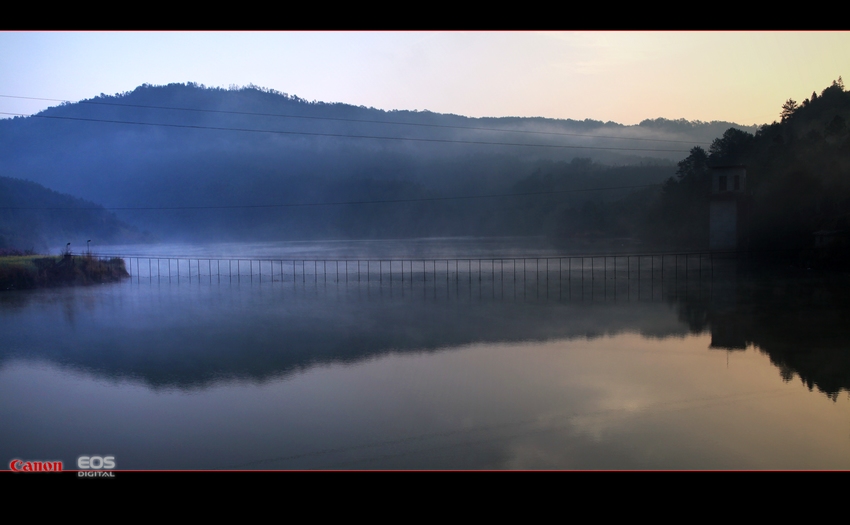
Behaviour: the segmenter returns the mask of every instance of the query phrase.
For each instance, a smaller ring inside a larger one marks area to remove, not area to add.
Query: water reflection
[[[127,283],[109,288],[56,290],[0,297],[3,329],[10,336],[0,354],[0,364],[15,358],[46,360],[113,379],[136,379],[153,387],[200,388],[218,382],[238,379],[260,382],[302,370],[319,363],[354,362],[393,352],[428,352],[482,342],[542,341],[561,338],[592,338],[609,334],[636,332],[656,337],[683,336],[688,330],[672,314],[671,306],[659,300],[641,302],[580,300],[540,300],[539,293],[495,298],[489,293],[462,293],[449,297],[432,289],[429,282],[423,289],[390,294],[388,285],[380,287],[353,283],[337,287],[307,286],[294,291],[280,285],[158,285]]]
[[[768,356],[773,364],[779,368],[783,379],[789,382],[796,374],[809,389],[815,388],[835,400],[841,391],[850,391],[850,285],[847,275],[835,273],[813,273],[807,270],[766,268],[742,269],[738,275],[715,282],[710,297],[677,301],[679,316],[694,334],[709,329],[711,336],[711,348],[731,351],[742,350],[753,345]]]
[[[0,294],[0,418],[23,422],[0,430],[1,452],[9,456],[65,456],[69,462],[86,451],[118,454],[120,468],[821,468],[850,467],[849,403],[840,392],[850,389],[847,280],[844,276],[754,269],[731,263],[697,279],[654,275],[624,283],[582,273],[566,281],[533,276],[517,288],[504,287],[495,268],[479,282],[437,272],[420,281],[300,282],[129,282],[117,285]],[[795,376],[818,395],[802,395]],[[800,447],[789,453],[788,440]]]
[[[182,285],[126,283],[113,286],[4,293],[0,298],[5,343],[0,350],[0,365],[14,358],[46,360],[118,380],[132,378],[153,387],[198,388],[218,382],[237,379],[261,382],[307,368],[317,363],[352,362],[392,352],[423,352],[480,342],[506,342],[585,338],[630,332],[658,338],[711,333],[710,349],[743,350],[753,344],[768,355],[787,381],[797,374],[810,388],[816,388],[833,398],[850,387],[850,296],[845,275],[793,274],[750,270],[726,274],[722,277],[675,288],[641,282],[619,283],[619,296],[608,287],[580,278],[541,289],[536,280],[520,291],[500,289],[498,282],[461,290],[437,277],[432,282],[400,283],[358,282],[304,285],[292,290],[282,283]]]

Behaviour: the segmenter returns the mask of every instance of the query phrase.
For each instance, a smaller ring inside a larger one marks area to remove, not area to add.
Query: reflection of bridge
[[[475,291],[498,297],[535,294],[539,297],[571,297],[579,289],[583,298],[586,289],[592,294],[635,294],[640,297],[643,289],[652,296],[670,289],[677,290],[679,285],[710,283],[718,272],[725,273],[736,257],[736,252],[650,253],[575,255],[535,257],[413,258],[283,259],[270,257],[254,258],[156,256],[152,255],[122,256],[134,282],[203,283],[291,283],[292,287],[334,284],[363,285],[405,289],[431,288],[445,292]]]

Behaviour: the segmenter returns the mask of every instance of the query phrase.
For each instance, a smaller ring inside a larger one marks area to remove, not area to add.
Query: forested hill
[[[734,123],[648,120],[638,125],[538,118],[472,118],[421,111],[388,111],[348,105],[306,101],[294,96],[254,87],[231,89],[207,88],[191,83],[162,86],[144,85],[132,91],[54,107],[31,117],[0,120],[0,174],[28,180],[112,207],[140,207],[146,210],[117,212],[121,218],[159,236],[212,239],[272,238],[276,239],[478,234],[499,234],[502,222],[525,234],[545,233],[524,213],[532,203],[507,200],[425,201],[421,199],[513,193],[534,173],[549,172],[561,178],[549,186],[563,190],[661,183],[694,145],[707,144]],[[582,177],[572,181],[570,164],[575,158],[588,159],[598,169],[581,171]],[[407,204],[382,204],[315,206],[321,202],[405,201]],[[644,166],[635,176],[622,172],[623,166]],[[601,166],[619,166],[615,182]],[[591,200],[606,200],[605,193],[593,193]]]
[[[86,245],[86,241],[92,240],[96,245],[120,240],[124,241],[143,238],[138,232],[116,219],[114,215],[96,204],[64,194],[58,193],[33,182],[4,177],[0,177],[0,250],[10,249],[43,251],[72,242],[71,249],[80,252]]]
[[[778,110],[780,120],[760,127],[754,134],[730,128],[714,141],[708,150],[696,148],[678,165],[677,176],[665,185],[661,198],[652,215],[654,230],[667,236],[666,242],[695,241],[694,232],[700,232],[701,242],[706,245],[708,230],[708,199],[710,184],[709,167],[717,165],[745,165],[747,170],[747,191],[750,197],[750,223],[747,229],[748,243],[751,248],[768,250],[805,248],[813,245],[815,232],[827,232],[838,239],[832,246],[845,251],[850,248],[850,122],[850,95],[840,77],[819,94],[815,92],[801,103],[790,99]]]

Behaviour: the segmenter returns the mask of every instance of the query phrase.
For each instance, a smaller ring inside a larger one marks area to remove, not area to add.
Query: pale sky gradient
[[[139,85],[194,81],[208,86],[255,85],[276,89],[312,101],[339,102],[385,109],[427,110],[471,116],[534,116],[598,120],[634,124],[648,118],[731,121],[746,125],[777,121],[782,103],[790,97],[800,102],[816,90],[820,92],[840,75],[850,75],[850,32],[268,32],[0,32],[0,94],[74,100],[132,90]],[[55,103],[30,102],[0,98],[0,111],[32,113]]]

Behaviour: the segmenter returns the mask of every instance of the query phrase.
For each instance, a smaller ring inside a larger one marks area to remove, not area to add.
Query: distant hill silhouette
[[[63,246],[68,242],[72,242],[72,250],[81,251],[86,245],[86,240],[92,240],[97,244],[141,238],[139,233],[96,204],[51,190],[33,182],[4,177],[0,177],[0,249],[32,249],[43,252],[52,246]]]
[[[513,193],[535,174],[561,176],[560,182],[542,186],[543,191],[659,183],[671,176],[674,165],[695,144],[708,142],[733,123],[655,119],[633,127],[609,122],[510,117],[473,118],[422,111],[387,111],[344,104],[315,102],[253,86],[236,89],[207,88],[192,83],[163,86],[143,85],[128,93],[100,96],[89,100],[50,108],[32,117],[0,120],[0,174],[32,181],[113,207],[187,208],[175,210],[116,211],[123,220],[164,237],[203,240],[379,237],[449,235],[560,234],[601,230],[595,226],[563,227],[563,221],[581,212],[585,203],[610,201],[612,194],[599,193],[568,196],[543,202],[510,198],[411,202],[416,199]],[[364,201],[406,200],[402,203],[264,208],[196,208],[201,207]],[[588,159],[597,168],[573,179],[575,157]],[[573,145],[576,149],[491,144]],[[618,176],[611,178],[606,166],[618,166]],[[642,166],[632,174],[623,167]]]

